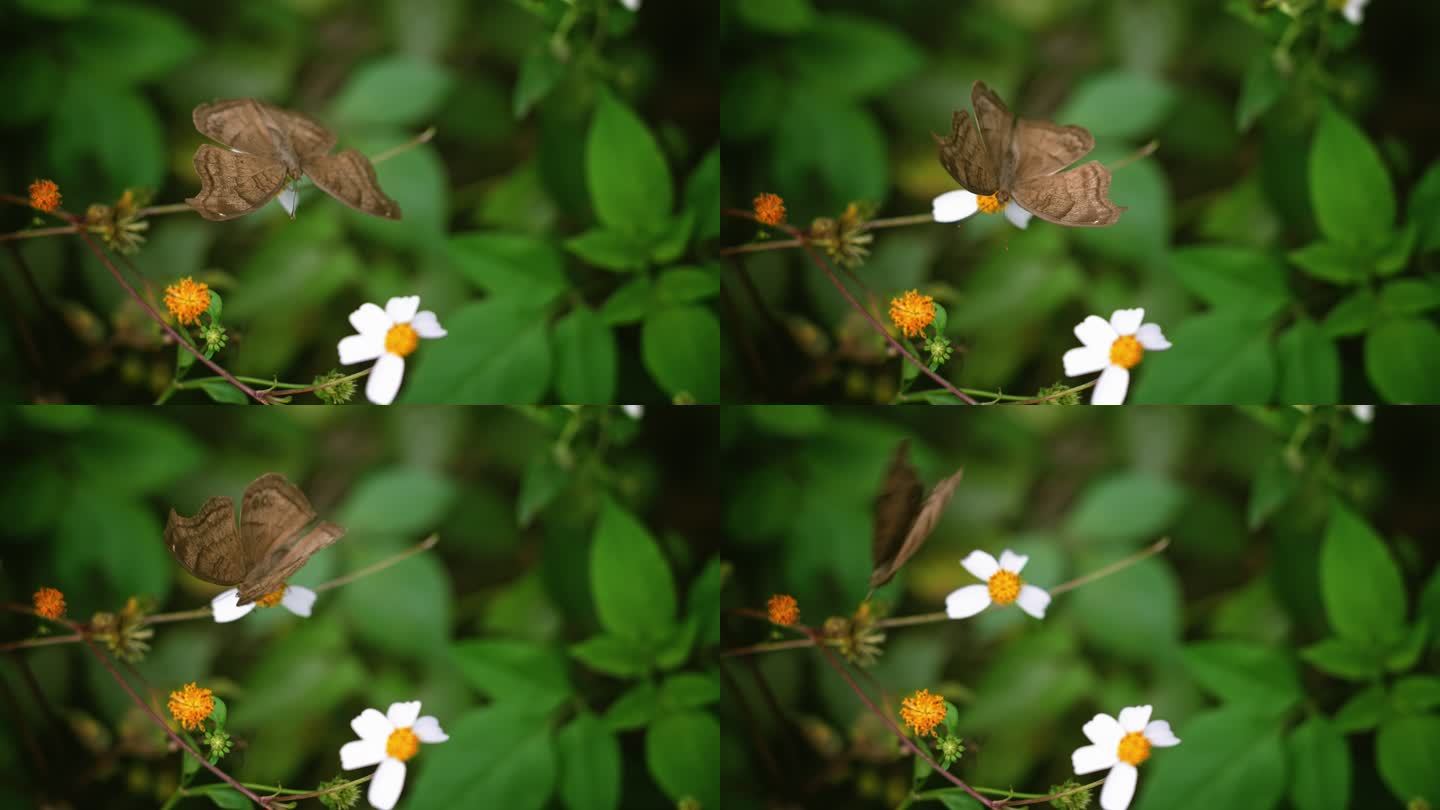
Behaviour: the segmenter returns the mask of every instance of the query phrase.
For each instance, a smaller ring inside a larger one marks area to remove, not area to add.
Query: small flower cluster
[[[191,731],[199,730],[206,719],[210,718],[215,708],[215,702],[212,690],[208,688],[198,687],[197,683],[191,682],[180,689],[169,694],[168,708],[174,720],[185,729]]]
[[[85,219],[87,229],[100,235],[106,245],[122,254],[129,255],[137,252],[145,240],[144,233],[149,227],[149,223],[142,216],[145,207],[149,201],[150,196],[127,189],[114,205],[93,204],[87,208]]]
[[[956,718],[950,718],[948,723],[949,706],[941,695],[932,693],[927,689],[921,689],[902,700],[900,714],[904,723],[911,728],[917,737],[930,736],[935,738],[936,749],[939,753],[939,763],[942,768],[947,768],[962,757],[964,752],[963,739],[950,733]],[[947,727],[943,733],[936,733],[943,722]]]
[[[768,618],[771,623],[782,626],[789,626],[795,624],[799,618],[799,610],[797,601],[793,596],[786,594],[775,594],[768,600]]]
[[[37,179],[28,186],[30,206],[40,211],[47,213],[55,211],[60,205],[62,197],[57,184],[51,179]]]
[[[60,590],[50,587],[42,587],[34,593],[33,600],[34,610],[37,615],[50,620],[58,620],[64,616],[66,608],[66,602],[63,594]]]
[[[207,311],[211,302],[211,295],[208,285],[203,282],[196,282],[190,277],[185,277],[165,288],[163,301],[167,309],[180,325],[190,325],[196,323],[201,315]]]
[[[826,251],[830,258],[846,268],[855,268],[862,264],[869,254],[869,246],[874,240],[873,234],[865,227],[868,214],[859,204],[851,202],[838,218],[821,217],[813,220],[809,232],[809,240]]]
[[[763,193],[756,196],[753,201],[753,205],[755,217],[761,223],[771,226],[777,226],[784,223],[786,215],[786,210],[782,197],[772,193]]]

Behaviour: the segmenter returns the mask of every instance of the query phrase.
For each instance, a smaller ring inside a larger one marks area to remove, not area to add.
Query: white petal
[[[632,12],[637,12],[641,5],[641,0],[620,0],[621,4],[626,8]]]
[[[1147,724],[1144,730],[1144,735],[1153,746],[1160,747],[1173,747],[1181,742],[1173,733],[1168,721],[1156,720]]]
[[[436,718],[432,716],[422,716],[412,725],[412,732],[424,743],[438,743],[447,741],[448,737],[441,728]]]
[[[1123,404],[1128,388],[1130,372],[1122,367],[1112,365],[1106,367],[1102,372],[1093,391],[1091,405],[1119,405]]]
[[[1139,732],[1144,730],[1151,716],[1153,709],[1150,704],[1123,708],[1120,713],[1118,719],[1119,724],[1125,732]]]
[[[403,788],[406,774],[406,764],[397,759],[387,757],[380,764],[374,773],[368,793],[369,802],[377,810],[390,810],[394,807]]]
[[[1116,746],[1087,745],[1077,749],[1072,754],[1072,765],[1076,775],[1083,775],[1113,767],[1118,761]]]
[[[953,619],[964,619],[979,613],[991,604],[988,587],[984,585],[969,585],[961,588],[949,594],[946,599],[946,610],[949,617]]]
[[[251,612],[257,606],[253,601],[243,606],[238,605],[238,589],[232,588],[219,594],[211,600],[212,612],[216,623],[225,623],[237,620]]]
[[[387,719],[397,728],[404,728],[413,726],[418,718],[421,705],[421,701],[409,701],[391,703],[386,715]]]
[[[1121,739],[1124,735],[1124,730],[1115,718],[1107,714],[1100,713],[1096,715],[1082,727],[1082,731],[1089,740],[1099,747],[1111,749],[1112,753],[1116,750]]]
[[[391,297],[386,304],[385,311],[388,317],[395,323],[408,323],[413,319],[417,312],[420,300],[419,296]]]
[[[1002,551],[999,561],[999,565],[1000,569],[1014,573],[1020,573],[1028,561],[1028,556],[1024,555],[1019,555],[1008,549]]]
[[[394,323],[378,305],[367,302],[350,314],[349,320],[356,331],[364,335],[377,334],[383,338]]]
[[[386,741],[383,737],[379,739],[364,739],[346,743],[340,750],[340,756],[342,763],[342,769],[349,770],[375,765],[386,758]]]
[[[965,559],[961,561],[966,570],[979,579],[987,582],[994,574],[1000,570],[1000,566],[993,556],[986,552],[979,550],[974,550]]]
[[[351,721],[351,727],[362,740],[379,741],[383,747],[388,740],[389,735],[395,730],[395,725],[388,720],[385,715],[373,708],[367,708]]]
[[[1138,773],[1137,769],[1132,765],[1119,761],[1109,772],[1103,786],[1100,801],[1102,810],[1127,810],[1135,791]]]
[[[1018,606],[1025,612],[1038,619],[1043,619],[1051,599],[1050,595],[1044,590],[1032,585],[1023,584],[1017,599]]]
[[[307,618],[311,616],[313,605],[317,597],[315,591],[301,586],[286,586],[280,603],[293,614]]]
[[[1118,335],[1110,323],[1096,315],[1091,315],[1075,327],[1074,332],[1083,345],[1096,348],[1103,348],[1107,354]]]
[[[436,316],[433,311],[419,311],[410,322],[412,327],[420,337],[430,339],[445,337],[448,332],[440,325]]]
[[[338,343],[339,361],[340,365],[346,365],[373,360],[384,354],[384,345],[385,337],[384,333],[372,333],[347,336]]]
[[[1110,324],[1118,335],[1134,335],[1141,325],[1144,315],[1144,308],[1115,310],[1111,317]]]
[[[1109,365],[1109,347],[1085,346],[1068,350],[1063,357],[1064,369],[1067,376],[1078,376],[1101,371]]]
[[[392,403],[403,379],[405,360],[397,354],[385,353],[377,360],[368,377],[366,388],[366,395],[370,402],[381,405],[388,405]]]
[[[1373,422],[1376,407],[1372,404],[1359,404],[1350,406],[1350,408],[1355,418],[1363,423],[1369,423]]]
[[[1155,351],[1164,350],[1171,347],[1170,342],[1165,338],[1161,329],[1157,324],[1147,323],[1140,327],[1135,336],[1144,349]]]
[[[933,199],[932,206],[933,219],[937,222],[947,223],[960,221],[976,213],[978,209],[977,196],[968,191],[961,189],[944,193]]]
[[[1342,13],[1348,21],[1355,25],[1360,25],[1363,19],[1363,9],[1369,0],[1347,0],[1343,8]]]
[[[287,185],[279,194],[277,198],[280,205],[284,211],[288,214],[291,219],[295,219],[295,213],[298,207],[298,191],[291,185]]]
[[[637,404],[621,405],[624,413],[633,420],[639,420],[643,418],[644,414],[644,406]]]
[[[1022,229],[1026,229],[1030,220],[1033,215],[1018,204],[1012,201],[1005,208],[1003,213],[1007,220],[1017,227]]]

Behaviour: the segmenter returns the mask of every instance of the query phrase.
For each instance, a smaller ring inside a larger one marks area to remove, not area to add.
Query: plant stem
[[[438,542],[439,538],[438,534],[432,534],[427,538],[411,548],[347,575],[342,576],[317,586],[313,589],[318,593],[348,584],[356,580],[385,569],[405,560],[410,557],[433,548]]]
[[[76,232],[79,226],[59,226],[26,230],[0,234],[0,241],[5,241],[44,237],[58,235],[64,235]]]
[[[733,657],[789,649],[803,648],[813,646],[814,642],[808,638],[764,643],[726,650],[721,653],[722,657]]]
[[[1130,556],[1090,573],[1051,588],[1049,592],[1052,596],[1092,582],[1115,573],[1163,551],[1170,545],[1170,538],[1164,537],[1142,550]]]

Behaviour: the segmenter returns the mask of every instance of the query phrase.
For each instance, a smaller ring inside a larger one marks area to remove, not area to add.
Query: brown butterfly
[[[870,581],[871,590],[887,583],[904,564],[919,551],[935,529],[943,512],[963,476],[963,469],[942,480],[922,499],[923,485],[915,468],[909,460],[909,441],[903,439],[895,451],[880,490],[873,504],[872,556],[874,565]]]
[[[182,517],[171,509],[163,537],[173,557],[190,573],[203,580],[222,585],[238,585],[238,604],[243,605],[281,588],[287,580],[317,552],[338,540],[347,530],[330,522],[320,521],[302,535],[302,531],[318,517],[304,494],[278,473],[267,473],[250,484],[244,492],[238,529],[233,500],[228,497],[211,497],[193,517]]]
[[[971,124],[967,110],[954,111],[950,138],[933,135],[938,145],[940,162],[963,188],[980,196],[994,196],[1002,206],[1013,198],[1022,208],[1048,221],[1065,226],[1094,227],[1113,225],[1125,209],[1107,198],[1112,175],[1107,168],[1096,160],[1062,173],[1063,169],[1089,153],[1094,147],[1094,137],[1080,126],[1060,126],[1049,122],[1015,117],[998,96],[979,80],[971,88],[977,126]]]
[[[322,190],[343,203],[366,214],[397,220],[402,217],[398,204],[380,189],[373,166],[363,154],[352,149],[329,155],[337,140],[334,134],[306,116],[250,99],[235,99],[200,105],[192,112],[197,131],[231,148],[225,149],[203,143],[194,154],[194,165],[203,187],[197,195],[185,201],[204,217],[218,222],[256,211],[284,188],[304,175]],[[286,208],[293,218],[293,196]]]

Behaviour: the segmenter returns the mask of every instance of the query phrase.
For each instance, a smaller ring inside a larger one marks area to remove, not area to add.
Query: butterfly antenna
[[[1151,141],[1130,155],[1118,161],[1107,166],[1110,170],[1114,171],[1125,167],[1154,153],[1158,148],[1158,140],[1152,139]]]

